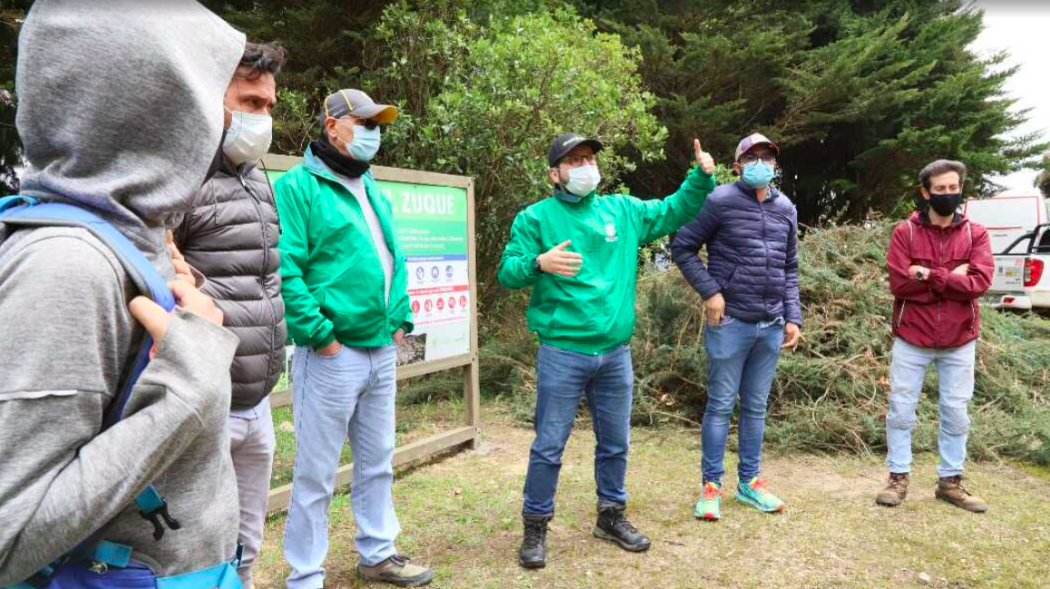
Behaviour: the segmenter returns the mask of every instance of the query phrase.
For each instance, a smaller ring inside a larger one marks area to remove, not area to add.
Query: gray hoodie
[[[101,421],[143,336],[125,305],[137,292],[111,251],[83,228],[21,229],[0,225],[0,587],[21,581],[89,536],[132,545],[135,558],[167,577],[219,563],[234,555],[238,525],[237,491],[223,427],[230,402],[229,368],[237,341],[229,332],[193,314],[177,310],[156,355],[134,389],[123,421],[99,435]],[[16,82],[20,101],[17,122],[29,165],[23,179],[23,193],[78,204],[114,222],[167,277],[174,274],[163,244],[163,225],[184,212],[219,146],[223,112],[221,99],[244,48],[244,37],[195,2],[167,0],[37,0],[20,34]],[[153,541],[151,526],[139,516],[131,501],[152,481],[184,528]]]

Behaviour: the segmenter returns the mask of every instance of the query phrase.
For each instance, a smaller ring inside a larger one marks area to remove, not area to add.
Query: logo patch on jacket
[[[606,242],[616,242],[618,239],[615,226],[613,223],[605,223]]]

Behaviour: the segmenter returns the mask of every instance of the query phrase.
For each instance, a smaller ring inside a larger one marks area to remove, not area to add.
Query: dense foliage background
[[[258,41],[280,41],[290,50],[290,62],[282,76],[274,152],[300,154],[317,131],[316,114],[321,97],[340,87],[361,87],[378,99],[399,104],[404,116],[387,131],[378,163],[477,177],[482,300],[493,301],[495,264],[514,211],[548,193],[542,156],[552,135],[569,130],[596,135],[610,147],[601,161],[607,187],[647,198],[673,193],[690,164],[692,137],[699,137],[720,161],[729,161],[738,138],[757,129],[782,145],[780,185],[795,200],[803,225],[861,221],[873,211],[889,213],[907,208],[920,166],[938,156],[964,160],[971,168],[970,193],[987,194],[998,188],[987,177],[1034,165],[1048,146],[1035,136],[1004,139],[1025,120],[1003,93],[1004,82],[1013,72],[1004,53],[983,60],[968,49],[982,29],[982,14],[960,0],[737,0],[292,0],[274,3],[250,0],[203,0],[205,4]],[[0,14],[0,85],[11,92],[17,26],[31,2],[6,0]],[[0,93],[0,189],[13,187],[19,145],[12,131],[14,98]]]
[[[273,152],[299,155],[318,130],[316,114],[322,97],[336,88],[358,87],[401,108],[401,118],[385,132],[378,164],[474,176],[477,180],[478,246],[485,391],[518,399],[526,420],[531,406],[533,337],[524,329],[525,292],[506,293],[495,282],[497,263],[516,211],[549,194],[543,157],[552,136],[570,130],[599,137],[607,147],[600,160],[606,191],[624,190],[646,199],[673,193],[690,166],[694,136],[725,165],[740,137],[760,130],[783,146],[778,184],[796,202],[804,228],[802,289],[807,336],[798,353],[784,357],[774,393],[769,440],[784,447],[868,452],[881,448],[888,358],[890,300],[884,284],[884,251],[889,223],[870,220],[897,218],[910,209],[918,170],[933,158],[956,158],[969,164],[968,195],[988,195],[997,189],[988,176],[1036,166],[1049,145],[1032,135],[1006,140],[1026,119],[1004,95],[1004,83],[1013,72],[1005,53],[984,60],[967,49],[982,30],[982,14],[960,0],[563,0],[202,0],[256,42],[279,41],[289,49],[290,61],[280,77]],[[980,359],[972,452],[979,456],[1011,456],[1050,462],[1050,402],[1044,394],[1050,368],[1050,323],[1038,318],[987,313]],[[706,395],[698,300],[675,273],[649,268],[640,281],[635,356],[638,379],[636,418],[646,422],[698,419]],[[0,194],[16,189],[20,146],[13,128],[15,39],[29,1],[0,3]],[[935,405],[927,399],[917,445],[928,449],[936,442]],[[422,399],[456,388],[436,378],[411,383],[404,392]],[[1050,161],[1036,183],[1050,192]],[[719,179],[732,181],[724,166]]]

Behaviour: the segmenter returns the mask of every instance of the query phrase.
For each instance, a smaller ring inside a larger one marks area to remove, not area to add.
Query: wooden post
[[[477,449],[479,442],[477,434],[480,427],[480,377],[478,351],[477,274],[476,259],[476,241],[474,179],[471,178],[467,187],[468,261],[469,289],[471,300],[470,327],[470,348],[472,352],[472,363],[464,369],[465,384],[464,388],[465,402],[466,424],[475,428],[476,435],[471,444],[471,449]]]

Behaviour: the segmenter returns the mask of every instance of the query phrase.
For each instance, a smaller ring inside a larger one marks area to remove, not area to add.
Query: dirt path
[[[558,498],[558,516],[552,524],[548,543],[551,554],[547,569],[526,573],[515,564],[520,535],[520,498],[532,431],[515,426],[497,410],[488,412],[480,451],[465,451],[402,473],[395,486],[395,499],[403,530],[398,549],[437,570],[434,587],[603,587],[879,588],[883,587],[1050,588],[1050,484],[1011,467],[991,464],[972,464],[968,472],[972,489],[992,504],[986,515],[968,514],[934,499],[934,457],[921,457],[914,471],[911,494],[903,507],[889,510],[872,503],[885,475],[879,458],[767,457],[764,475],[789,507],[783,515],[765,515],[743,507],[730,500],[724,502],[723,521],[714,524],[693,520],[692,509],[699,486],[699,439],[696,431],[635,429],[628,482],[630,519],[653,539],[653,548],[645,554],[629,554],[591,537],[594,514],[593,437],[585,420],[579,423],[565,455]],[[327,589],[364,586],[354,577],[353,520],[345,494],[332,503],[332,545],[328,559]],[[287,572],[280,550],[283,515],[269,522],[267,540],[257,568],[255,584],[260,589],[281,589]],[[727,472],[735,472],[735,454],[728,454]],[[726,480],[727,489],[735,486],[735,475]]]

